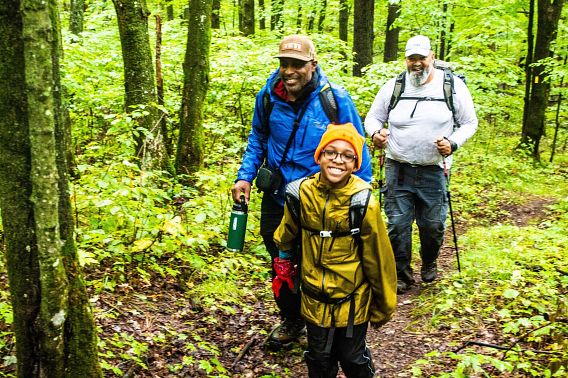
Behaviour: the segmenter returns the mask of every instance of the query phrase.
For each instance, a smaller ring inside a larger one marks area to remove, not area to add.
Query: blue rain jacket
[[[279,68],[268,78],[266,85],[257,93],[251,130],[242,163],[237,175],[237,180],[244,180],[252,183],[266,155],[268,165],[272,168],[277,168],[281,162],[286,145],[293,129],[293,124],[300,111],[295,112],[292,106],[274,93],[274,87],[279,81]],[[283,178],[282,187],[274,193],[270,193],[279,204],[284,205],[284,186],[295,179],[309,176],[319,171],[319,166],[314,159],[314,152],[330,122],[319,99],[319,92],[329,81],[319,66],[313,76],[318,78],[318,86],[307,98],[301,107],[307,107],[290,148],[287,153],[285,163],[280,167]],[[349,94],[344,88],[330,83],[337,104],[339,124],[351,122],[361,135],[365,136],[361,119]],[[372,170],[370,156],[366,143],[363,150],[363,159],[361,167],[355,174],[370,184],[372,177]],[[268,139],[263,131],[263,92],[268,89],[273,107],[270,114]]]

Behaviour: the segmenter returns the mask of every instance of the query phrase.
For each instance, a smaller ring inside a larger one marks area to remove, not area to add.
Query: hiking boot
[[[281,344],[286,344],[296,340],[300,337],[305,334],[306,330],[305,325],[305,321],[302,319],[290,319],[286,318],[276,329],[272,334],[270,338],[270,341]]]
[[[410,289],[411,284],[410,284],[403,280],[397,280],[397,294],[401,294],[404,293]]]
[[[413,272],[411,268],[407,268],[399,272],[397,272],[397,294],[401,294],[409,290],[410,288],[415,282],[413,275]]]
[[[434,262],[422,266],[421,271],[421,275],[422,281],[427,283],[431,282],[435,280],[437,276],[437,266],[436,262]]]

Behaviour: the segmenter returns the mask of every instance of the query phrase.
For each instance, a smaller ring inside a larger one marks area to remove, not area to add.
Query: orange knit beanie
[[[337,125],[333,124],[328,125],[326,132],[324,133],[318,146],[315,151],[314,156],[315,161],[318,162],[322,150],[330,143],[336,140],[343,140],[351,144],[357,157],[356,164],[357,169],[360,168],[362,161],[362,154],[363,146],[365,142],[365,138],[359,134],[355,127],[350,123]]]

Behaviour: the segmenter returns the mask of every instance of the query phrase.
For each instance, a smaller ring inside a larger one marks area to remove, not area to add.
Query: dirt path
[[[379,330],[370,330],[367,340],[369,345],[373,351],[377,370],[380,377],[411,377],[411,366],[413,362],[428,352],[434,350],[445,351],[450,340],[446,340],[442,332],[423,333],[422,324],[414,324],[417,328],[421,328],[420,332],[414,332],[411,322],[412,318],[412,312],[417,306],[416,297],[428,286],[436,285],[437,280],[430,284],[425,284],[420,281],[419,266],[415,271],[414,277],[416,282],[407,293],[398,295],[398,303],[396,312],[392,320]],[[455,249],[444,245],[438,260],[439,276],[443,276],[447,272],[457,269]],[[422,319],[417,322],[426,322],[430,319]]]
[[[269,282],[259,283],[253,294],[232,305],[223,306],[219,305],[195,304],[175,282],[159,280],[145,287],[131,287],[127,284],[117,286],[114,293],[102,291],[95,303],[97,320],[102,329],[101,338],[106,346],[102,349],[115,355],[106,357],[107,361],[118,366],[127,377],[192,377],[215,376],[254,378],[259,377],[308,377],[302,355],[307,345],[305,338],[279,351],[268,350],[263,344],[268,332],[279,320],[276,314],[276,308],[269,287]],[[381,329],[369,331],[368,342],[372,350],[379,377],[410,377],[412,363],[431,350],[443,351],[448,350],[450,341],[442,330],[424,332],[424,326],[431,318],[414,319],[412,313],[417,305],[416,297],[428,286],[421,284],[419,274],[415,273],[417,284],[408,292],[399,296],[395,317]],[[549,199],[535,198],[522,207],[503,205],[500,218],[491,221],[507,222],[520,226],[526,225],[530,219],[543,217],[545,206],[551,203]],[[439,276],[449,274],[457,269],[453,244],[446,244],[442,249],[439,261]],[[132,354],[131,347],[138,341],[145,343],[149,348],[128,360],[124,355]],[[117,341],[117,335],[127,335],[134,340],[124,345]],[[453,242],[448,229],[447,242]],[[107,377],[117,376],[107,371]],[[216,367],[216,359],[222,367]],[[427,375],[435,372],[422,372]]]
[[[196,304],[175,281],[157,279],[150,284],[135,283],[118,285],[113,292],[103,291],[94,297],[95,316],[102,331],[100,335],[103,345],[104,358],[107,362],[121,369],[123,375],[106,370],[105,377],[192,377],[215,376],[252,378],[263,377],[308,377],[302,355],[307,345],[305,338],[279,351],[268,350],[263,344],[268,331],[279,321],[268,281],[259,283],[254,293],[234,304]],[[368,342],[371,347],[379,376],[384,378],[397,377],[411,377],[411,364],[428,352],[434,350],[443,351],[449,349],[449,341],[441,329],[424,333],[422,325],[431,320],[429,316],[419,319],[413,319],[412,312],[417,306],[416,297],[427,287],[420,282],[419,274],[415,274],[417,284],[408,292],[399,296],[395,317],[381,329],[369,331]],[[543,208],[552,201],[536,199],[523,206],[506,208],[508,215],[499,220],[517,225],[526,225],[529,219],[543,217]],[[455,252],[452,244],[443,246],[439,260],[440,276],[447,274],[456,270]],[[446,241],[452,243],[451,235],[447,235]],[[146,345],[147,349],[141,348],[136,345]]]

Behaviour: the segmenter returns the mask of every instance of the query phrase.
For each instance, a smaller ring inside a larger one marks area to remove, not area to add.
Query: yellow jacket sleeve
[[[289,210],[287,205],[285,205],[283,218],[280,224],[276,230],[274,234],[274,240],[278,248],[283,251],[288,251],[292,250],[295,244],[296,237],[299,231],[299,227]]]
[[[372,293],[372,302],[370,307],[371,323],[380,324],[386,323],[392,316],[395,310],[397,298],[396,293],[396,266],[393,252],[381,214],[379,204],[375,197],[371,196],[365,217],[363,223],[361,236],[363,244],[363,266],[364,272],[370,284]]]

